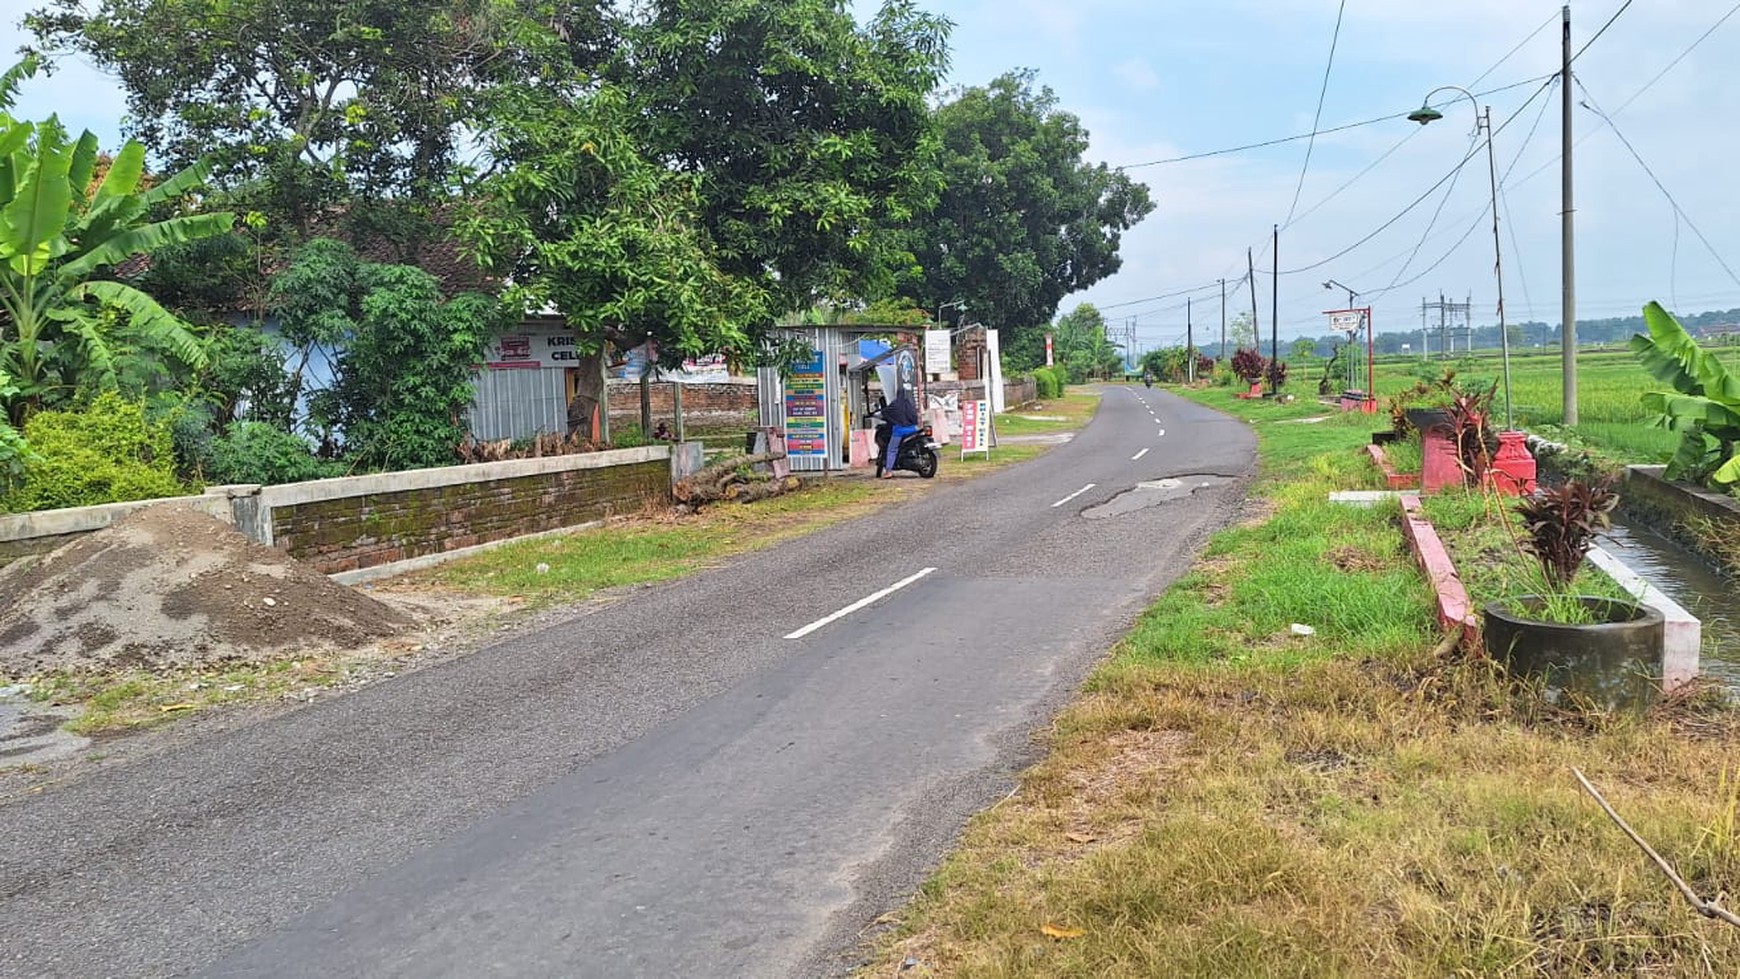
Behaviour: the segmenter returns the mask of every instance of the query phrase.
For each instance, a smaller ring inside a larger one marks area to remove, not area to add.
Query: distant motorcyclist
[[[1153,377],[1149,371],[1145,370],[1143,373],[1142,378],[1145,387],[1150,388],[1152,387]]]
[[[889,435],[884,450],[883,479],[893,478],[894,468],[901,444],[904,439],[918,430],[919,417],[917,409],[908,390],[899,387],[892,402],[886,402],[878,412],[889,429]]]

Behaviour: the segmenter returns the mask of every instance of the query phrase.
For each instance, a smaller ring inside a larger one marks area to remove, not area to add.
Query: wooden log
[[[671,489],[676,501],[685,503],[719,499],[726,483],[735,478],[739,467],[784,458],[784,449],[775,449],[764,453],[733,457],[706,467],[676,482]]]

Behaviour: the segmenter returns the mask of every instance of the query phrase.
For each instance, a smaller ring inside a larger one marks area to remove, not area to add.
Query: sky
[[[1259,321],[1267,338],[1274,296],[1283,339],[1327,333],[1326,310],[1346,305],[1346,290],[1323,288],[1330,279],[1356,290],[1379,331],[1418,329],[1422,299],[1470,300],[1476,325],[1497,322],[1489,179],[1473,101],[1449,89],[1433,97],[1445,118],[1424,127],[1402,118],[1439,85],[1472,88],[1491,109],[1500,193],[1500,252],[1507,320],[1560,322],[1561,94],[1549,77],[1560,67],[1560,1],[1551,0],[919,0],[922,6],[953,21],[950,83],[980,85],[1009,70],[1029,68],[1091,132],[1090,161],[1121,168],[1150,187],[1156,210],[1123,237],[1121,271],[1066,300],[1060,312],[1091,301],[1118,325],[1132,321],[1142,348],[1183,342],[1188,297],[1200,343],[1219,339],[1221,278],[1227,281],[1229,317],[1251,306],[1245,250],[1254,254]],[[1572,108],[1577,315],[1581,320],[1635,314],[1652,298],[1685,313],[1740,307],[1740,127],[1732,121],[1740,109],[1740,4],[1726,0],[1576,0],[1571,4],[1576,83]],[[114,81],[84,65],[67,64],[54,77],[29,83],[17,108],[26,119],[55,113],[114,144],[125,105]],[[34,0],[0,0],[0,45],[10,52],[23,41],[16,22]],[[1218,151],[1312,133],[1321,135],[1238,152]],[[1270,229],[1280,225],[1277,280]],[[857,13],[867,16],[874,0],[857,0]]]

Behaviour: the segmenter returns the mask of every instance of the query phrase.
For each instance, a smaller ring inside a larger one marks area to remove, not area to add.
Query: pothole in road
[[[1211,474],[1189,474],[1142,482],[1104,503],[1084,510],[1082,516],[1092,519],[1114,517],[1187,497],[1201,490],[1230,482],[1232,477]]]

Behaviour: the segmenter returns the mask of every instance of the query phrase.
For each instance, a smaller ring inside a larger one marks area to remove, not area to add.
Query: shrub
[[[305,481],[337,475],[339,466],[316,458],[305,440],[265,422],[243,421],[233,424],[225,434],[212,442],[208,474],[212,481],[220,483],[250,483],[267,485]]]
[[[1057,368],[1038,368],[1032,373],[1036,384],[1036,394],[1039,399],[1053,399],[1061,396],[1063,392],[1064,382]]]
[[[38,458],[25,463],[23,479],[0,502],[9,513],[174,496],[186,491],[175,475],[171,432],[168,423],[147,422],[142,403],[129,401],[113,393],[105,393],[82,410],[41,412],[28,419],[23,433]]]
[[[1267,363],[1267,359],[1254,349],[1241,348],[1235,351],[1231,360],[1231,371],[1247,384],[1254,384],[1263,378]]]

